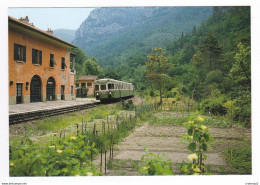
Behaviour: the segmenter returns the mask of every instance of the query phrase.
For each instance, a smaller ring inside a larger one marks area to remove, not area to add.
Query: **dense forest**
[[[135,86],[137,92],[144,95],[151,96],[172,97],[177,102],[180,98],[180,94],[200,102],[200,110],[204,112],[219,115],[231,114],[233,120],[243,123],[245,126],[249,126],[251,114],[251,53],[250,44],[251,40],[250,35],[250,7],[214,7],[212,16],[198,26],[194,26],[191,33],[186,34],[183,32],[179,38],[172,41],[164,47],[155,49],[152,47],[145,53],[140,52],[137,45],[134,53],[131,49],[131,55],[123,62],[117,62],[116,65],[112,62],[108,63],[103,69],[99,66],[97,59],[88,57],[80,48],[73,51],[77,54],[76,63],[76,69],[79,75],[88,74],[97,75],[101,78],[106,77],[132,82]],[[158,77],[160,80],[153,80]]]

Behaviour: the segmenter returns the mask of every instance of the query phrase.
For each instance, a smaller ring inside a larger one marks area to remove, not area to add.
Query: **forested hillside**
[[[170,97],[174,98],[174,102],[178,102],[183,95],[200,103],[200,108],[202,112],[218,115],[223,115],[230,114],[233,120],[242,122],[248,127],[251,114],[251,69],[250,28],[250,7],[214,7],[212,16],[198,26],[191,26],[191,33],[186,33],[179,30],[180,36],[176,39],[168,36],[169,42],[159,49],[151,50],[158,47],[150,43],[154,40],[161,44],[155,37],[145,38],[151,41],[137,48],[136,44],[141,42],[134,42],[128,46],[128,51],[126,57],[118,56],[118,58],[122,58],[120,65],[108,61],[105,68],[99,68],[97,59],[88,59],[82,69],[82,64],[77,64],[82,74],[92,66],[93,74],[97,74],[101,77],[107,77],[132,82],[135,86],[137,91],[143,95],[154,96]],[[123,36],[118,38],[117,42],[107,42],[111,45],[110,49],[104,49],[111,55],[115,54],[111,48],[120,48],[127,38]],[[164,29],[169,23],[159,23],[154,16],[154,29],[151,27],[149,31]],[[167,31],[171,34],[177,31]],[[181,21],[185,23],[185,19]],[[145,43],[143,39],[141,43]]]
[[[214,7],[213,16],[197,28],[195,26],[192,34],[186,35],[171,43],[167,48],[167,53],[169,60],[174,66],[173,70],[169,71],[168,75],[175,78],[177,87],[181,88],[184,93],[195,98],[203,103],[204,111],[223,115],[231,111],[236,121],[245,121],[249,125],[251,105],[251,64],[250,33],[250,7]]]
[[[190,33],[194,25],[198,25],[212,14],[212,7],[148,7],[132,8],[128,8],[99,8],[92,11],[88,18],[85,20],[77,31],[75,39],[73,43],[77,45],[86,52],[89,56],[97,58],[101,66],[104,67],[128,62],[131,63],[146,60],[147,54],[151,52],[151,48],[158,47],[166,48],[166,45],[172,40],[176,39],[183,33]]]

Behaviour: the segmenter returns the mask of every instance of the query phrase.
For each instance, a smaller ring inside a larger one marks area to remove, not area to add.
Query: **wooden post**
[[[101,157],[100,170],[102,173],[102,146],[104,145],[101,145]]]
[[[84,123],[82,121],[82,136],[83,134]]]
[[[231,123],[231,127],[233,127],[233,118],[232,120],[233,116],[233,102],[231,97],[231,121],[230,119]]]
[[[78,134],[78,123],[77,125],[77,136]]]
[[[93,160],[93,150],[91,145],[91,163]]]
[[[106,122],[104,122],[104,135],[106,132]]]
[[[86,136],[86,131],[87,123],[86,121],[85,128],[85,134]]]
[[[106,173],[106,145],[105,147],[105,175]]]
[[[190,106],[189,97],[188,99],[188,116],[189,114],[190,110]]]
[[[113,159],[113,152],[114,140],[114,136],[112,134],[112,161]]]
[[[96,122],[93,127],[93,134],[95,137],[96,131]]]
[[[112,149],[111,144],[110,142],[109,151],[109,160],[111,160],[112,154]]]
[[[109,127],[108,114],[107,116],[107,120],[108,128],[108,132],[110,130]]]
[[[102,122],[101,132],[103,136],[104,133],[104,122]]]

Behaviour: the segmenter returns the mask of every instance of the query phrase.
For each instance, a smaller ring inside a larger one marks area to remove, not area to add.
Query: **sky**
[[[36,27],[43,30],[47,30],[49,28],[53,30],[58,29],[69,29],[74,30],[78,29],[82,22],[87,18],[90,13],[95,8],[8,8],[8,15],[18,19],[21,17],[29,16],[29,21],[33,23]]]

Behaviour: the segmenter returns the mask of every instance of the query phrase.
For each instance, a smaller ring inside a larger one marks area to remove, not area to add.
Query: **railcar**
[[[94,82],[95,86],[95,93],[94,93],[97,100],[100,100],[101,102],[117,100],[126,98],[131,97],[134,95],[134,85],[131,83],[129,83],[112,79],[99,79]]]

